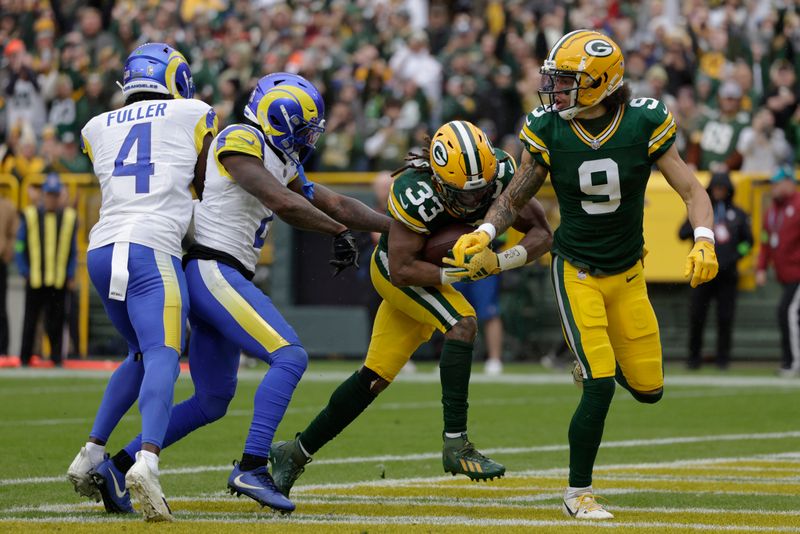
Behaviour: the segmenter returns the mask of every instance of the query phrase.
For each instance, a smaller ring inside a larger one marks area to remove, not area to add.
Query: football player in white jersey
[[[68,478],[79,493],[100,499],[99,491],[109,491],[108,487],[97,488],[90,472],[104,461],[106,441],[118,422],[138,398],[142,421],[142,441],[133,466],[127,473],[125,483],[140,504],[145,520],[171,520],[171,514],[162,493],[158,477],[158,459],[170,417],[175,381],[179,373],[178,361],[183,347],[188,306],[188,292],[181,264],[181,243],[192,218],[191,183],[202,184],[209,148],[218,126],[213,108],[193,98],[194,88],[189,64],[179,52],[162,43],[148,43],[135,49],[126,61],[122,85],[125,107],[93,117],[82,130],[83,149],[91,159],[101,187],[102,199],[99,222],[91,229],[87,260],[90,277],[114,326],[128,340],[129,356],[111,377],[86,444],[69,467]]]
[[[266,467],[273,435],[284,414],[296,386],[307,367],[308,357],[297,335],[270,300],[250,281],[274,215],[295,226],[333,235],[335,272],[358,262],[358,253],[354,238],[347,227],[367,231],[387,232],[392,220],[356,200],[307,181],[301,165],[324,130],[324,103],[315,86],[301,76],[278,72],[261,78],[244,110],[248,122],[227,127],[214,139],[208,160],[203,199],[194,209],[194,241],[184,259],[191,307],[189,361],[196,394],[174,407],[163,446],[167,446],[202,426],[223,417],[235,391],[241,349],[269,363],[270,368],[256,392],[253,417],[241,462],[236,463],[227,483],[231,493],[244,494],[261,504],[286,513],[294,510],[294,504],[277,490]],[[130,467],[142,437],[138,437],[101,466],[117,482]],[[102,495],[108,511],[132,511],[123,484]]]

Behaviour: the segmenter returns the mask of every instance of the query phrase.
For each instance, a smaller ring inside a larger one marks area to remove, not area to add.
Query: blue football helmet
[[[195,89],[189,64],[181,53],[164,43],[147,43],[136,48],[127,59],[124,68],[122,91],[125,97],[138,92],[149,92],[172,95],[175,99],[184,98],[193,98]]]
[[[282,72],[268,75],[260,79],[252,93],[244,111],[245,117],[259,125],[272,145],[284,154],[291,161],[297,165],[301,165],[311,152],[320,136],[325,131],[324,103],[320,94],[313,84],[299,75]]]

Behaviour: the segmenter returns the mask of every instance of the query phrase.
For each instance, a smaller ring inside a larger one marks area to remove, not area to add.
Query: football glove
[[[456,260],[448,257],[443,258],[443,263],[456,267],[462,267],[466,272],[469,280],[475,281],[500,272],[501,270],[499,263],[498,255],[488,248],[484,248],[476,254],[467,256],[465,264],[461,265],[457,264]],[[489,235],[483,232],[479,232],[485,235]]]
[[[691,274],[690,286],[694,288],[701,284],[712,280],[717,274],[719,268],[713,244],[707,241],[697,241],[688,255],[685,268],[684,277],[689,277]]]
[[[334,277],[349,266],[354,266],[357,270],[359,266],[358,260],[360,256],[355,238],[350,230],[348,229],[335,236],[333,242],[333,259],[328,262],[335,267]]]
[[[450,264],[459,267],[465,267],[468,255],[472,256],[476,255],[487,248],[491,240],[491,235],[481,230],[462,235],[454,245],[452,250],[454,263]]]

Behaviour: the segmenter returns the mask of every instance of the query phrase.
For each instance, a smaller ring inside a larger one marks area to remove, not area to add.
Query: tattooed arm
[[[347,230],[346,226],[334,220],[311,204],[302,196],[288,189],[266,170],[261,160],[253,156],[245,155],[221,154],[221,163],[239,186],[252,195],[287,223],[299,228],[336,236]]]
[[[508,186],[494,202],[487,213],[483,224],[474,232],[461,236],[452,249],[456,266],[465,266],[466,255],[474,255],[486,248],[493,238],[510,227],[522,209],[541,187],[547,177],[549,170],[545,167],[538,164],[528,152],[523,152],[518,170]]]
[[[326,187],[317,183],[313,200],[310,201],[314,206],[335,220],[354,230],[368,231],[381,233],[389,231],[392,219],[378,212],[356,199],[342,194],[337,193]],[[292,190],[302,195],[302,187],[300,179],[295,179],[287,186]]]
[[[512,225],[520,211],[539,190],[547,177],[549,171],[546,167],[539,165],[526,150],[522,155],[517,173],[512,179],[509,185],[494,202],[484,219],[484,223],[492,224],[495,228],[497,234],[501,234]]]

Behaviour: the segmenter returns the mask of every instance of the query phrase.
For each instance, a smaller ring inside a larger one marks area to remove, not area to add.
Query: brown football
[[[474,231],[474,227],[465,223],[452,223],[437,230],[430,235],[422,252],[422,260],[439,266],[443,266],[441,259],[449,254],[448,253],[461,235]]]

